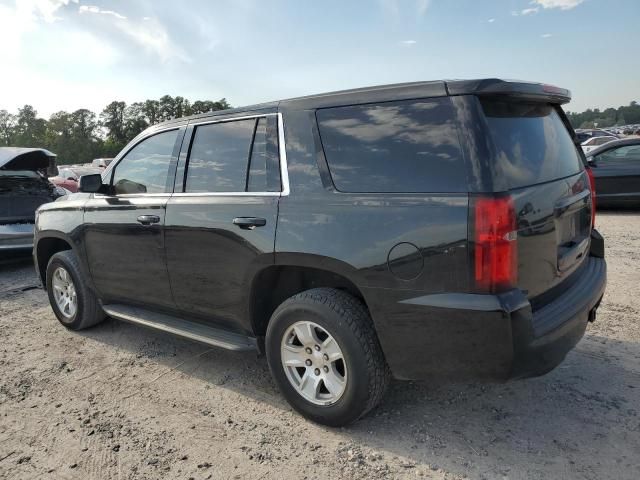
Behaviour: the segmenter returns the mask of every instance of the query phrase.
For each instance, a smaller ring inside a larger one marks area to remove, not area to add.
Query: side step
[[[168,315],[126,305],[116,304],[103,305],[103,310],[110,316],[117,319],[151,328],[210,345],[234,351],[258,351],[257,342],[255,338],[224,330],[197,322],[187,320]]]

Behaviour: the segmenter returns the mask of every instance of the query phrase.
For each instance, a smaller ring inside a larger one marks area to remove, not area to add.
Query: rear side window
[[[197,126],[195,131],[188,165],[185,192],[244,192],[248,165],[248,156],[256,122],[255,118],[246,120],[233,121]]]
[[[193,135],[186,171],[185,192],[213,192],[277,192],[281,191],[277,135],[277,117],[272,115],[270,116],[220,122],[196,126]]]
[[[452,104],[447,97],[320,109],[316,113],[323,148],[335,187],[344,192],[395,193],[430,192],[434,193],[467,191],[466,169],[460,149]]]
[[[278,192],[281,190],[277,138],[277,129],[276,118],[272,116],[258,119],[255,131],[253,145],[251,152],[249,172],[247,183],[247,191],[252,192]]]
[[[582,162],[568,130],[555,107],[547,104],[506,101],[491,99],[481,99],[482,105],[492,140],[496,150],[496,169],[498,174],[504,177],[510,189],[546,182],[576,174],[582,170]]]

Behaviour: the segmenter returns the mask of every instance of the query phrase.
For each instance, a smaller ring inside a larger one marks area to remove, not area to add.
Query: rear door
[[[251,283],[255,273],[274,262],[273,256],[279,195],[281,190],[278,144],[278,116],[273,113],[190,125],[180,157],[175,192],[167,204],[166,227],[166,248],[168,269],[176,305],[182,312],[208,320],[226,328],[251,331],[247,313]]]
[[[514,200],[517,225],[518,271],[518,287],[525,291],[530,299],[552,288],[570,276],[579,266],[587,255],[590,239],[592,206],[588,179],[579,154],[568,131],[568,124],[560,107],[545,103],[529,103],[512,100],[493,99],[485,98],[481,102],[494,152],[493,159],[494,180],[497,192],[507,190]]]
[[[95,286],[104,302],[123,303],[165,307],[174,307],[164,253],[164,233],[165,209],[173,187],[173,172],[184,130],[176,128],[158,133],[142,140],[126,153],[112,170],[109,181],[112,188],[111,194],[96,194],[87,203],[85,207],[83,239],[89,267]]]
[[[640,200],[640,145],[626,145],[608,150],[594,157],[592,164],[594,176],[596,177],[596,185],[597,195],[602,196],[604,201],[627,200]]]

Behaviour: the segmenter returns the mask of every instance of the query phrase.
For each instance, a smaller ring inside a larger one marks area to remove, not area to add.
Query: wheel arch
[[[37,240],[34,246],[34,255],[38,274],[43,285],[46,285],[46,271],[49,260],[52,256],[61,251],[71,250],[77,253],[76,249],[72,240],[63,233],[54,231],[40,232]]]
[[[304,261],[282,263],[269,266],[263,269],[255,276],[251,285],[249,300],[249,315],[253,333],[258,337],[264,337],[270,317],[277,307],[286,299],[298,293],[312,288],[325,287],[343,290],[360,299],[369,311],[366,299],[361,289],[358,285],[356,270],[340,261],[323,258],[321,262],[316,259],[309,259],[307,255],[303,255]]]

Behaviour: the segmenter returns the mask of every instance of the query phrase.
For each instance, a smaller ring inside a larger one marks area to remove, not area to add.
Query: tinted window
[[[267,167],[268,163],[267,144],[267,122],[266,118],[260,118],[257,123],[252,151],[251,155],[249,177],[248,182],[248,191],[267,191]]]
[[[249,152],[256,122],[255,118],[247,120],[232,121],[199,126],[195,130],[194,136],[187,168],[186,192],[245,192]]]
[[[640,145],[629,145],[627,146],[623,146],[609,150],[597,156],[596,155],[597,162],[606,162],[606,164],[615,163],[620,165],[635,166],[640,166]]]
[[[161,193],[169,191],[167,185],[169,166],[179,130],[173,130],[155,135],[146,139],[139,143],[116,165],[112,183],[116,194],[149,193]]]
[[[448,98],[393,102],[323,109],[316,111],[322,143],[334,184],[338,190],[346,192],[457,192],[466,191],[466,171],[459,147],[453,109]]]
[[[505,178],[510,188],[514,188],[541,183],[569,176],[582,170],[582,162],[569,133],[555,108],[546,104],[524,103],[484,99],[481,101],[496,152],[497,174]]]

